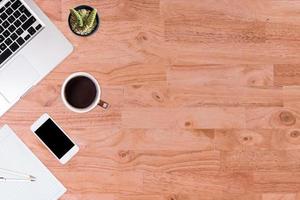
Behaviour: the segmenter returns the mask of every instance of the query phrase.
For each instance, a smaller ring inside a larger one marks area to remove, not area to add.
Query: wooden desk
[[[246,0],[242,1],[182,0],[97,0],[85,2],[97,8],[101,14],[101,27],[96,35],[86,38],[78,37],[71,33],[67,25],[68,9],[84,2],[78,0],[37,0],[38,3],[75,47],[75,52],[50,74],[8,113],[0,119],[1,124],[8,123],[34,152],[68,188],[68,192],[61,199],[66,200],[211,200],[215,199],[232,200],[236,199],[249,200],[300,200],[300,11],[300,1],[288,0]],[[92,73],[102,84],[103,98],[111,103],[111,109],[107,111],[97,109],[87,114],[76,114],[67,110],[60,98],[60,88],[65,78],[74,71],[84,71]],[[49,112],[71,136],[81,148],[80,152],[67,166],[61,166],[37,140],[29,130],[30,125],[44,112]]]

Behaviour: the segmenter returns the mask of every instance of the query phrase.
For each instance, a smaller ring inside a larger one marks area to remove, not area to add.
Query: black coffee
[[[93,104],[97,95],[97,89],[95,83],[90,79],[84,76],[79,76],[70,80],[67,84],[65,88],[65,97],[68,103],[74,107],[77,108],[81,109],[86,108]]]

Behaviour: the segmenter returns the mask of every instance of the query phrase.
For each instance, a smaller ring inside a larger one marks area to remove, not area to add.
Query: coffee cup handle
[[[110,107],[110,104],[102,100],[100,100],[98,104],[98,106],[99,106],[106,110]]]

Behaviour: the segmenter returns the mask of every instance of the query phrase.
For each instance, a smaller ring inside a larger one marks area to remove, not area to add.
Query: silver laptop
[[[10,108],[27,92],[53,69],[66,57],[72,52],[73,48],[69,41],[64,37],[32,0],[0,0],[0,117]]]

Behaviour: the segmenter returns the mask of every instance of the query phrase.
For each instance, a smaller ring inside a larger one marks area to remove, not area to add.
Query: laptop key
[[[5,5],[5,7],[9,7],[11,4],[11,2],[9,0]]]
[[[20,35],[24,32],[22,29],[23,28],[18,28],[16,31],[17,34]]]
[[[18,10],[14,12],[13,15],[14,17],[18,18],[21,14]]]
[[[23,14],[19,19],[23,22],[25,22],[27,19],[27,17]]]
[[[22,43],[23,45],[25,41],[24,40],[22,37],[19,37],[17,40],[17,42],[21,47]]]
[[[12,54],[11,50],[8,49],[6,50],[5,51],[1,53],[0,58],[0,64],[4,62],[8,57],[9,59],[10,54],[11,56]]]
[[[20,12],[23,13],[24,13],[25,9],[26,9],[24,5],[22,5],[19,9]]]
[[[31,17],[32,15],[25,7],[26,10],[24,12],[27,17]]]
[[[11,25],[8,29],[11,33],[15,31],[16,29],[14,25]]]
[[[10,16],[8,19],[9,22],[12,23],[15,21],[15,17],[14,16]]]
[[[27,35],[23,38],[26,40],[30,39],[31,35],[30,37],[30,34]]]
[[[32,35],[36,33],[36,30],[32,27],[31,26],[28,30],[28,32]]]
[[[29,18],[22,26],[23,29],[26,30],[36,21],[36,20],[33,16]]]
[[[18,37],[19,36],[15,33],[13,33],[10,37],[14,42]],[[0,40],[0,42],[1,42],[1,41]]]
[[[14,11],[10,8],[9,7],[6,11],[6,12],[8,16],[12,14],[13,12]]]
[[[37,30],[39,30],[42,26],[43,25],[39,24],[34,28]]]
[[[14,52],[19,48],[19,46],[15,41],[9,48]]]
[[[6,48],[6,46],[3,42],[1,45],[0,43],[0,48],[1,50],[5,50]]]
[[[10,25],[9,24],[7,21],[4,21],[2,24],[3,27],[6,28]]]
[[[19,20],[16,20],[14,23],[15,26],[18,27],[22,24],[21,23]]]
[[[13,41],[9,38],[5,40],[5,43],[8,47],[12,42]]]
[[[30,40],[31,37],[36,34],[36,32],[42,28],[42,24],[36,23],[37,19],[33,16],[27,7],[23,4],[21,0],[11,0],[3,1],[5,0],[0,0],[0,2],[5,2],[5,5],[0,8],[0,64],[4,62],[8,58],[15,52],[25,44],[25,41]]]
[[[23,4],[18,0],[17,1],[13,3],[11,7],[15,10],[20,6]]]
[[[1,19],[4,20],[8,17],[6,13],[2,13],[0,16]]]
[[[28,17],[32,16],[31,15],[31,14],[28,10],[23,4],[19,9],[21,13],[23,13]]]
[[[10,34],[11,33],[7,30],[6,29],[3,33],[4,37],[8,37]]]

